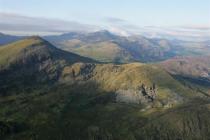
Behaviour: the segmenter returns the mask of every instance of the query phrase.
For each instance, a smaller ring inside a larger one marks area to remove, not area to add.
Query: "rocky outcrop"
[[[125,90],[121,89],[116,91],[116,100],[117,102],[132,103],[143,104],[147,103],[152,102],[154,101],[157,95],[157,89],[155,84],[151,85],[153,86],[148,87],[143,84],[140,86],[136,88],[138,89],[129,89]]]

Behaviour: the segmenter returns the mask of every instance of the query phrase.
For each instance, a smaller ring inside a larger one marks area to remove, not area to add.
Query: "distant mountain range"
[[[120,36],[113,34],[105,30],[89,33],[73,32],[60,35],[46,36],[43,37],[57,47],[66,51],[73,52],[77,54],[82,56],[91,58],[101,62],[127,63],[130,62],[156,62],[172,58],[176,56],[180,56],[209,55],[210,53],[209,41],[199,42],[186,41],[176,40],[171,40],[154,38],[152,39],[137,35],[133,36],[126,37]],[[1,34],[0,40],[0,44],[6,44],[27,37],[13,36],[9,35]]]
[[[0,45],[4,45],[9,43],[25,38],[23,37],[11,35],[8,35],[1,33],[0,34]]]
[[[45,36],[44,38],[52,43],[59,48],[63,49],[67,51],[73,52],[83,56],[89,57],[103,62],[123,62],[121,63],[138,61],[143,62],[155,62],[178,56],[209,54],[210,52],[210,48],[208,42],[192,42],[176,40],[156,39],[152,39],[146,38],[142,36],[132,36],[126,37],[115,35],[105,30],[101,31],[92,33],[78,33],[74,32],[65,34],[58,36]]]

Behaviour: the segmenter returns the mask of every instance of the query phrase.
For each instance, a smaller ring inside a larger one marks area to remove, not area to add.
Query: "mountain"
[[[174,40],[169,41],[175,46],[173,51],[175,51],[178,55],[179,56],[197,56],[208,55],[210,54],[210,50],[209,43],[208,41],[202,41],[198,42],[194,41],[190,41]]]
[[[210,50],[209,46],[208,41],[200,42],[187,41],[177,40],[172,40],[161,38],[147,38],[140,35],[134,35],[126,37],[113,34],[105,30],[90,33],[86,33],[72,32],[61,35],[55,36],[45,36],[44,38],[59,48],[68,51],[76,53],[83,56],[88,57],[103,62],[113,62],[120,63],[137,62],[135,61],[142,62],[154,62],[166,60],[173,57],[178,56],[191,56],[208,55],[210,54]]]
[[[61,35],[45,36],[43,37],[57,47],[64,50],[78,54],[85,57],[89,57],[96,60],[103,62],[111,62],[120,63],[137,62],[135,61],[144,62],[155,62],[165,60],[171,58],[175,56],[191,56],[208,55],[210,54],[210,50],[208,41],[203,42],[199,42],[176,40],[171,40],[155,38],[146,38],[142,36],[138,35],[126,37],[116,35],[109,32],[110,31],[102,30],[100,31],[87,33],[81,32],[74,32],[66,33]],[[25,37],[16,36],[1,34],[0,39],[0,45],[6,44],[18,40],[25,38]]]
[[[178,57],[171,59],[165,61],[160,63],[160,64],[164,69],[177,78],[182,81],[185,81],[185,84],[189,84],[191,88],[192,87],[197,88],[197,85],[203,89],[207,94],[209,94],[210,82],[210,56],[196,56],[192,57],[192,56],[190,57]]]
[[[24,38],[25,37],[16,36],[8,35],[1,33],[0,34],[0,45],[4,45],[10,43]]]
[[[57,47],[67,51],[76,53],[83,56],[92,58],[93,59],[98,60],[102,62],[127,62],[134,61],[133,57],[130,55],[128,51],[121,47],[112,40],[119,38],[116,36],[105,30],[102,30],[104,31],[100,31],[91,33],[78,33],[74,32],[68,33],[58,36],[45,36],[44,38],[49,41],[53,43]]]
[[[122,63],[138,61],[145,62],[150,62],[164,60],[171,57],[176,56],[171,50],[168,42],[165,39],[165,42],[158,40],[154,40],[148,39],[144,37],[139,36],[129,37],[118,36],[111,33],[107,31],[97,31],[99,32],[87,33],[78,33],[74,32],[65,34],[58,36],[45,36],[44,38],[52,43],[59,48],[72,52],[76,53],[80,55],[92,58],[102,62],[120,62]]]
[[[57,79],[60,71],[65,65],[77,62],[95,62],[90,59],[68,52],[58,49],[52,45],[48,42],[39,37],[35,36],[31,37],[0,47],[0,71],[2,78],[0,79],[1,87],[2,94],[7,91],[12,89],[11,85],[15,87],[15,86],[32,85],[36,83],[48,82]],[[27,78],[34,80],[26,81]]]
[[[87,44],[89,43],[82,42],[79,40],[70,40],[62,43],[61,46],[63,46],[62,49],[76,53],[83,56],[89,57],[96,60],[103,62],[120,62],[122,63],[135,61],[132,55],[125,49],[120,47],[119,45],[112,41],[108,41],[102,42],[93,43]]]
[[[18,59],[20,62],[27,63],[24,59],[32,59],[34,56],[34,59],[40,59],[50,58],[53,60],[61,60],[59,59],[65,60],[70,63],[88,61],[92,62],[91,61],[90,59],[82,57],[78,55],[68,52],[58,49],[48,42],[40,37],[36,36],[33,36],[10,44],[3,46],[0,48],[1,58],[1,63],[0,63],[3,67],[6,62],[8,64],[17,62]],[[37,61],[35,60],[34,60],[32,61]]]
[[[210,113],[209,104],[209,96],[202,92],[191,88],[175,77],[170,72],[164,70],[161,65],[153,64],[136,63],[122,64],[111,64],[97,63],[91,59],[58,49],[47,41],[39,37],[35,36],[24,39],[1,47],[0,52],[0,139],[5,140],[26,140],[30,139],[49,140],[66,140],[71,139],[76,140],[80,139],[95,140],[136,140],[140,139],[147,140],[171,140],[182,139],[186,140],[197,139],[208,139],[210,133],[208,129],[210,125],[209,118]]]
[[[83,32],[71,32],[60,35],[44,36],[44,38],[49,40],[56,41],[65,41],[71,39],[78,39],[84,42],[99,42],[112,40],[118,37],[118,36],[113,34],[106,30],[98,30],[100,31],[87,33]]]
[[[165,61],[161,63],[167,71],[175,75],[182,75],[192,77],[197,77],[210,79],[210,56],[202,56],[198,57],[178,57],[171,59]]]

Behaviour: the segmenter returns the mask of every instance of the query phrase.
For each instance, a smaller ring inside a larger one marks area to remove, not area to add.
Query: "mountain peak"
[[[107,30],[100,30],[98,31],[95,32],[102,33],[111,33]]]
[[[114,36],[114,34],[113,34],[107,30],[100,30],[92,33],[93,34],[106,35],[110,36]]]
[[[45,40],[39,36],[31,36],[27,38],[30,39],[41,40]]]
[[[0,48],[0,67],[6,67],[12,64],[20,63],[35,62],[39,63],[43,61],[47,61],[49,60],[55,62],[60,61],[64,61],[68,63],[83,62],[94,62],[91,59],[77,55],[73,53],[67,52],[59,49],[54,46],[47,41],[38,36],[33,36],[5,45]]]
[[[28,37],[24,40],[28,40],[32,41],[32,44],[40,43],[43,44],[41,43],[45,44],[49,44],[52,45],[50,43],[41,37],[39,36],[31,36],[29,37]]]

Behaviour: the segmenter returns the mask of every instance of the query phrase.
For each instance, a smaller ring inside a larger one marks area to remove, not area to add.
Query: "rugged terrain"
[[[174,74],[160,65],[154,64],[133,63],[127,64],[103,64],[88,58],[58,49],[48,42],[39,37],[31,37],[6,45],[0,47],[0,138],[8,140],[16,139],[21,140],[35,139],[44,140],[66,140],[70,138],[74,140],[84,139],[93,140],[136,140],[140,139],[149,140],[174,140],[181,139],[185,140],[200,139],[207,139],[210,135],[209,129],[210,125],[209,117],[210,113],[209,97],[206,93],[189,87],[183,83],[183,80],[177,79]]]

